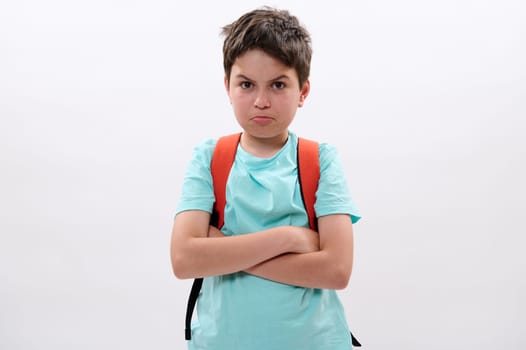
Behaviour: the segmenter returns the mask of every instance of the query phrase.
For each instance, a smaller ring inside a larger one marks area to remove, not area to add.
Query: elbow
[[[344,289],[348,286],[350,279],[351,273],[351,269],[346,267],[340,267],[334,269],[330,283],[330,289],[340,290]]]
[[[196,277],[192,275],[189,269],[189,268],[185,262],[186,260],[182,254],[178,254],[174,252],[172,252],[171,258],[172,270],[175,277],[179,279],[188,279]]]
[[[179,279],[186,279],[188,278],[185,272],[184,268],[182,268],[180,263],[177,260],[173,259],[172,260],[172,270],[175,277]]]
[[[181,264],[174,261],[172,263],[172,269],[174,276],[178,279],[187,279],[194,278],[194,276]]]
[[[182,240],[177,240],[179,241],[172,240],[170,251],[170,256],[172,271],[174,275],[177,279],[188,279],[197,277],[191,273],[195,271],[195,267],[188,253],[189,247],[186,241]]]
[[[336,276],[332,282],[331,280],[332,288],[330,289],[341,290],[345,289],[348,285],[350,278],[349,276]]]

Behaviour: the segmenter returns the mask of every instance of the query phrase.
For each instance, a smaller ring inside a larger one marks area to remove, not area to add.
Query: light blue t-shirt
[[[351,339],[344,311],[336,292],[332,290],[298,287],[271,281],[242,272],[205,278],[198,301],[197,318],[192,325],[192,339],[189,343],[190,350],[342,350],[352,349]],[[297,136],[290,131],[287,142],[277,154],[270,158],[258,158],[251,155],[238,146],[236,157],[227,182],[225,215],[222,231],[225,235],[236,235],[259,231],[278,226],[288,225],[308,227],[308,218],[303,205],[297,174]],[[360,217],[351,198],[338,154],[334,147],[323,143],[319,145],[320,155],[320,179],[316,196],[315,210],[318,217],[333,214],[349,214],[354,224]],[[196,147],[185,177],[177,213],[188,210],[201,210],[212,212],[214,197],[210,167],[210,162],[217,140],[207,140]]]

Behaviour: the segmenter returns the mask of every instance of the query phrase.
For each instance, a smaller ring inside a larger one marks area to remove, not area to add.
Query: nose
[[[262,90],[264,91],[258,91],[254,102],[254,107],[260,109],[264,109],[270,107],[270,100],[266,91]]]

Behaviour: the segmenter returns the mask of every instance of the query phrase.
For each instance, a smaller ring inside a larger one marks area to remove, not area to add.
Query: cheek
[[[299,96],[300,95],[293,94],[295,95],[288,96],[286,100],[283,104],[284,108],[285,108],[291,112],[294,112],[298,107],[301,103]]]
[[[237,117],[241,117],[247,113],[249,113],[248,112],[252,105],[250,99],[245,96],[242,97],[238,96],[231,96],[231,97],[230,101],[234,112],[236,116]]]
[[[240,94],[234,94],[230,95],[230,99],[232,104],[240,108],[247,107],[245,106],[250,106],[252,102],[250,95],[246,94],[238,93]]]

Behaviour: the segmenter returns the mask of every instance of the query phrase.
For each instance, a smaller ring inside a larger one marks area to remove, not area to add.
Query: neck
[[[243,132],[240,142],[242,148],[247,152],[257,157],[264,158],[270,158],[275,154],[284,146],[288,139],[288,132],[284,134],[269,138],[259,138],[246,134],[248,133]]]

